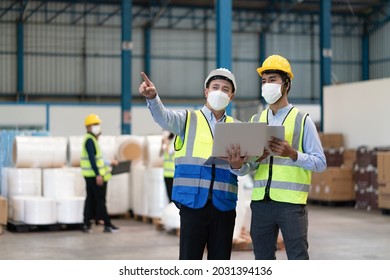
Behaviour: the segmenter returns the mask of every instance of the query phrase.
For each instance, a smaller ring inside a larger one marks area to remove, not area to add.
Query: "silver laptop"
[[[254,123],[246,122],[242,122],[238,123],[218,123],[215,125],[214,136],[214,140],[211,157],[204,164],[225,164],[228,162],[219,158],[226,157],[226,149],[233,145],[240,144],[241,156],[245,156],[247,153],[250,158],[250,161],[254,161],[263,154],[267,136],[267,124],[258,122]]]

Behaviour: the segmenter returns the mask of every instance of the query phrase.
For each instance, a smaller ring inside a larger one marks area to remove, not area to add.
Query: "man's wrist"
[[[242,164],[240,167],[235,167],[231,166],[229,167],[233,170],[240,170],[242,168]]]

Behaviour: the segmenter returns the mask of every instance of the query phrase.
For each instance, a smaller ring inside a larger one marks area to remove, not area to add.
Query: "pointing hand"
[[[140,84],[139,89],[139,93],[149,99],[153,99],[155,98],[157,94],[156,89],[154,85],[149,79],[147,75],[143,72],[141,72],[141,75],[144,81]]]

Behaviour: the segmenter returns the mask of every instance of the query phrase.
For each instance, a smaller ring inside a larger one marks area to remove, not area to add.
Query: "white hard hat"
[[[212,70],[209,74],[205,80],[204,84],[204,88],[207,88],[208,85],[211,80],[216,79],[223,79],[227,80],[232,83],[233,87],[233,92],[237,92],[237,88],[235,78],[234,76],[228,69],[224,68],[217,68],[219,69]]]

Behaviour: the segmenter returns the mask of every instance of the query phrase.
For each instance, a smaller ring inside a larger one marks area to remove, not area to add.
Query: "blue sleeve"
[[[89,160],[91,164],[91,166],[94,171],[97,177],[99,174],[99,173],[95,158],[96,152],[94,144],[92,139],[88,139],[86,142],[86,148],[88,155]]]

